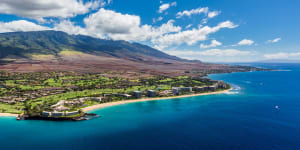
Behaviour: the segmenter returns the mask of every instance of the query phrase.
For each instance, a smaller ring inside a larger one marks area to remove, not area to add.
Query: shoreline
[[[126,100],[114,102],[104,103],[91,106],[83,108],[82,109],[83,112],[87,112],[103,108],[119,105],[133,103],[141,102],[152,101],[162,100],[173,99],[180,98],[191,97],[198,96],[213,95],[225,93],[233,89],[232,88],[222,91],[213,92],[205,93],[194,94],[186,95],[175,96],[169,97],[164,97],[152,98],[136,99]],[[0,118],[3,117],[17,117],[18,115],[19,114],[5,113],[0,113]]]
[[[0,113],[0,117],[17,117],[18,115],[18,114],[4,113]]]
[[[232,88],[222,91],[213,92],[205,93],[194,94],[186,95],[177,96],[167,97],[152,98],[136,99],[126,100],[114,102],[98,104],[96,105],[90,106],[83,108],[82,109],[83,112],[87,112],[100,109],[103,108],[119,105],[133,103],[141,102],[152,101],[162,100],[173,99],[180,98],[191,97],[198,96],[213,95],[225,93],[226,93],[233,89]]]

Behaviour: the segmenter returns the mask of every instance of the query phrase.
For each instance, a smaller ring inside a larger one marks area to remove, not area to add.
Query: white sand
[[[152,98],[136,99],[132,100],[128,100],[113,102],[106,103],[100,104],[95,105],[87,107],[82,109],[85,113],[86,112],[102,108],[107,107],[118,105],[131,103],[142,102],[148,101],[161,100],[169,99],[180,98],[189,97],[205,95],[213,95],[218,94],[225,93],[231,90],[232,89],[229,89],[227,90],[215,92],[205,93],[198,94],[184,95],[180,96],[166,97]]]
[[[17,114],[4,113],[0,113],[0,117],[8,117],[12,116],[13,117],[17,117],[19,115]]]

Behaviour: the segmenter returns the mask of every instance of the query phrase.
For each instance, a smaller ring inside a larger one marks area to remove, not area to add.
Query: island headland
[[[247,66],[235,66],[219,64],[206,63],[196,60],[188,60],[169,55],[163,52],[142,44],[123,41],[117,41],[100,39],[79,35],[68,35],[67,33],[55,31],[38,31],[34,32],[22,32],[0,33],[0,116],[14,116],[18,114],[18,119],[68,120],[84,120],[97,115],[86,113],[89,109],[106,106],[141,101],[174,98],[180,96],[190,96],[212,94],[216,94],[230,89],[230,85],[222,81],[215,81],[204,77],[208,74],[237,72],[260,71],[265,71],[266,69]]]

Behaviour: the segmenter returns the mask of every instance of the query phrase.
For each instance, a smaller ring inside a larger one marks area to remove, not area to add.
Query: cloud
[[[238,56],[245,55],[249,55],[252,53],[249,51],[242,51],[234,49],[227,49],[223,50],[219,49],[213,49],[204,51],[196,53],[203,56]]]
[[[156,27],[149,25],[141,25],[141,20],[139,16],[126,14],[122,14],[114,11],[102,8],[98,11],[85,18],[83,22],[85,26],[79,26],[72,22],[68,19],[62,20],[59,22],[55,23],[53,28],[42,26],[29,21],[22,20],[3,23],[4,22],[0,22],[0,33],[6,32],[25,31],[55,30],[59,31],[63,31],[68,33],[77,35],[78,34],[86,35],[98,38],[110,38],[115,40],[138,41],[144,41],[152,39],[170,33],[175,33],[181,31],[181,26],[174,26],[174,20],[170,20],[160,26]]]
[[[108,34],[112,39],[119,40],[139,41],[144,41],[153,39],[164,35],[170,33],[174,33],[181,31],[181,27],[177,26],[174,26],[174,20],[169,20],[168,22],[158,27],[154,27],[149,25],[145,25],[133,28],[132,29],[128,34]]]
[[[106,2],[102,0],[95,0],[87,2],[84,3],[82,0],[0,0],[0,13],[5,14],[12,14],[23,17],[32,18],[42,21],[46,17],[55,17],[64,18],[73,17],[79,14],[85,14],[91,10],[93,10],[97,9],[101,6],[102,6],[107,3]],[[110,0],[109,3],[111,2]]]
[[[207,7],[200,8],[202,7],[190,10],[185,10],[181,12],[179,12],[176,14],[176,18],[178,18],[178,19],[183,17],[186,16],[191,17],[192,15],[196,15],[203,14],[207,16],[209,18],[213,18],[217,16],[222,12],[220,11],[209,11],[209,8]]]
[[[76,25],[72,22],[69,20],[62,20],[61,22],[57,23],[54,24],[54,26],[53,30],[61,31],[65,32],[69,34],[75,34],[88,35],[90,34],[88,34],[86,29]],[[99,37],[106,38],[101,35],[103,34],[98,35],[98,37]]]
[[[62,31],[66,32],[70,34],[79,34],[86,35],[98,38],[112,39],[115,40],[138,41],[150,41],[156,47],[162,49],[171,46],[184,44],[193,45],[200,41],[206,40],[209,35],[218,31],[224,28],[234,28],[238,26],[230,21],[221,22],[217,25],[212,27],[208,26],[203,26],[199,25],[198,28],[186,29],[184,30],[179,26],[174,25],[175,21],[171,20],[158,26],[154,26],[146,24],[141,24],[141,19],[138,15],[124,14],[102,8],[101,7],[98,11],[91,14],[83,19],[83,25],[77,25],[69,19],[62,19],[58,22],[54,22],[53,27],[48,27],[42,26],[32,22],[23,20],[21,21],[15,21],[3,23],[0,24],[1,26],[0,32],[28,31],[49,30],[53,30]]]
[[[163,20],[163,16],[162,18],[161,16],[157,18],[153,18],[153,23],[155,23]]]
[[[140,17],[138,16],[126,14],[117,13],[113,11],[109,10],[106,10],[102,8],[97,12],[84,19],[84,23],[86,24],[86,28],[90,29],[91,30],[103,33],[122,34],[129,33],[131,29],[136,28],[140,26]]]
[[[254,41],[248,39],[244,39],[242,40],[235,45],[233,46],[241,45],[239,46],[246,45],[253,45],[254,43]]]
[[[267,43],[276,43],[280,41],[282,39],[280,38],[276,38],[272,40],[268,40]]]
[[[165,51],[166,53],[180,57],[188,59],[193,59],[205,61],[214,62],[235,62],[250,61],[249,56],[253,56],[257,54],[255,52],[236,50],[238,49],[223,49],[225,50],[219,49],[209,49],[211,50],[199,51],[194,51],[190,50],[178,51],[177,50],[173,51]]]
[[[209,17],[207,18],[213,18],[217,16],[222,12],[218,11],[211,11],[213,12],[209,12],[207,16]]]
[[[190,29],[192,30],[187,30],[176,33],[163,35],[158,38],[152,39],[152,43],[154,43],[158,48],[159,46],[161,50],[162,49],[172,45],[179,45],[184,43],[189,45],[193,45],[200,41],[202,41],[206,40],[208,35],[216,32],[224,28],[235,28],[238,26],[236,25],[230,21],[220,22],[217,26],[213,27],[205,26],[204,27],[200,26],[196,29],[197,28]]]
[[[222,45],[222,43],[215,40],[212,40],[210,45],[207,45],[201,44],[200,47],[201,48],[205,49],[208,48],[216,47]]]
[[[141,20],[139,16],[126,14],[122,14],[111,10],[107,10],[102,7],[99,11],[91,15],[84,19],[86,34],[96,37],[108,37],[116,40],[139,41],[143,41],[158,37],[168,33],[177,32],[181,31],[181,27],[177,26],[174,26],[174,20],[170,20],[166,23],[165,23],[158,27],[154,27],[146,24],[144,25],[141,24]]]
[[[280,53],[266,54],[265,53],[264,58],[269,59],[300,59],[300,52],[292,53],[278,52]]]
[[[192,27],[192,24],[190,24],[185,27],[187,29]]]
[[[177,2],[173,2],[171,3],[167,3],[160,5],[158,12],[161,13],[162,13],[168,9],[172,6],[177,6]],[[161,3],[162,3],[162,2],[161,1]]]
[[[3,23],[5,22],[0,22],[0,33],[9,32],[26,31],[34,31],[47,30],[51,30],[50,28],[38,25],[34,23],[24,20],[16,20],[18,21],[14,21]]]
[[[176,14],[176,18],[181,18],[185,16],[191,17],[190,16],[192,15],[204,13],[202,14],[208,14],[209,10],[209,8],[207,7],[203,7],[205,8],[200,8],[189,10],[185,10],[181,12],[179,12]]]

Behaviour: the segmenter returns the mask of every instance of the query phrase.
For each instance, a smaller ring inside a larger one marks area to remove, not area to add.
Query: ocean
[[[223,80],[229,83],[233,86],[233,90],[225,94],[173,99],[134,103],[110,107],[94,111],[102,117],[87,121],[77,122],[22,121],[17,121],[11,117],[4,117],[0,118],[0,150],[109,150],[113,149],[132,150],[168,150],[244,150],[300,150],[300,64],[249,64],[249,65],[268,68],[281,69],[281,71],[257,72],[253,72],[209,75],[209,77],[216,80]]]

